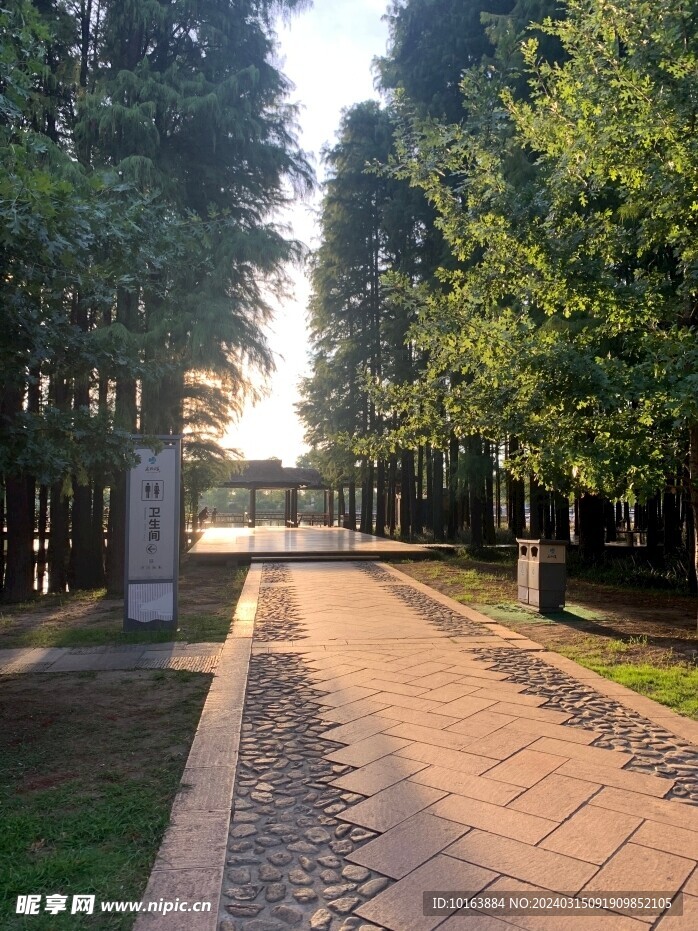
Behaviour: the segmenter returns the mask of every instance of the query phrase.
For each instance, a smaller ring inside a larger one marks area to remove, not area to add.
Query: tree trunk
[[[647,527],[646,554],[649,559],[655,561],[660,557],[660,525],[659,504],[660,496],[657,494],[647,500]]]
[[[668,479],[668,486],[664,493],[664,546],[665,554],[675,552],[680,549],[681,543],[681,530],[679,500],[675,488],[676,481],[673,476]]]
[[[450,542],[456,540],[457,524],[457,497],[458,475],[459,449],[459,440],[452,434],[449,444],[448,483],[448,505],[447,528],[447,538]]]
[[[388,487],[387,516],[388,530],[391,537],[395,536],[397,521],[396,508],[397,486],[397,459],[395,454],[391,454],[388,463]]]
[[[402,450],[401,455],[401,461],[400,484],[401,491],[400,498],[400,513],[399,517],[400,535],[403,539],[411,538],[410,513],[410,500],[411,496],[410,485],[410,473],[409,464],[410,452],[407,450]]]
[[[604,499],[605,538],[606,542],[615,542],[617,538],[616,530],[615,509],[612,502],[608,499]]]
[[[529,500],[530,502],[530,535],[532,539],[537,539],[543,536],[544,519],[543,514],[543,501],[544,491],[541,487],[535,475],[531,472],[529,484],[530,494]]]
[[[515,537],[522,537],[526,529],[525,510],[525,491],[523,479],[514,478],[509,471],[509,509],[508,518],[509,528]],[[519,451],[519,444],[516,437],[509,437],[509,459],[515,459]]]
[[[33,552],[34,532],[34,506],[35,484],[34,479],[21,474],[19,477],[9,476],[6,480],[6,504],[7,550],[3,599],[7,602],[20,602],[28,600],[34,592],[34,556]]]
[[[432,453],[432,522],[434,542],[444,542],[444,521],[443,494],[444,472],[443,452],[435,448]]]
[[[0,592],[4,591],[5,567],[5,528],[6,524],[5,515],[5,484],[0,485]]]
[[[479,435],[468,437],[466,449],[467,475],[468,482],[467,487],[467,501],[469,520],[471,546],[477,549],[483,548],[484,540],[484,517],[483,494],[484,484],[482,472],[482,442]]]
[[[690,428],[689,435],[689,489],[692,512],[693,524],[693,532],[692,563],[694,576],[698,576],[698,532],[695,531],[698,526],[698,425],[695,425]]]
[[[605,542],[604,499],[600,496],[584,493],[579,500],[579,536],[580,556],[583,562],[590,564],[600,564],[604,561]]]
[[[415,529],[418,534],[422,534],[424,529],[424,496],[423,492],[424,486],[424,475],[425,469],[424,465],[425,459],[425,449],[423,445],[418,446],[418,461],[416,474],[415,497]]]
[[[121,472],[113,477],[110,489],[107,564],[107,589],[111,597],[119,597],[124,595],[125,553],[126,472]],[[116,381],[115,404],[115,422],[118,426],[135,434],[137,426],[137,388],[135,378],[122,375]],[[127,330],[131,331],[136,329],[138,300],[135,294],[119,289],[117,296],[117,322],[122,323]]]
[[[340,482],[337,489],[338,499],[337,506],[338,526],[344,526],[344,523],[346,515],[346,510],[344,490],[344,485]]]
[[[62,484],[58,482],[51,486],[50,503],[50,529],[48,549],[49,575],[49,592],[54,593],[65,593],[68,583],[69,541],[69,501],[63,494]]]
[[[368,534],[373,534],[373,505],[374,483],[374,463],[372,459],[367,459],[364,464],[364,473],[365,477],[362,486],[361,521],[361,531]]]
[[[570,507],[570,503],[568,498],[556,492],[555,495],[555,539],[570,541],[570,520],[569,515]]]
[[[424,528],[429,531],[433,530],[433,452],[431,446],[425,447],[425,496],[424,519]]]
[[[382,458],[378,460],[376,470],[376,521],[375,534],[381,537],[385,536],[386,517],[385,472],[385,462]]]
[[[356,531],[356,484],[354,478],[348,482],[348,508],[349,506],[347,521],[346,525],[348,529]]]
[[[485,493],[483,523],[484,542],[491,545],[496,544],[495,511],[494,470],[492,456],[492,448],[490,442],[485,440],[484,445],[485,465],[486,469],[485,476]]]
[[[41,485],[39,491],[38,535],[38,547],[36,559],[36,585],[38,593],[43,593],[45,583],[47,556],[47,537],[48,515],[48,487],[45,485]]]

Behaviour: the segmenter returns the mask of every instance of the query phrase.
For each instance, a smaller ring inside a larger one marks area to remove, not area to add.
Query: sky
[[[387,0],[315,0],[313,7],[294,16],[288,24],[279,24],[278,30],[282,70],[296,87],[290,99],[300,105],[300,145],[312,158],[318,177],[322,177],[321,152],[323,147],[334,142],[343,109],[357,102],[379,97],[373,86],[372,59],[385,53],[387,38],[387,24],[381,20],[388,6]],[[231,426],[224,439],[224,445],[240,450],[246,459],[281,458],[285,465],[291,465],[306,448],[303,439],[303,425],[298,421],[292,404],[298,400],[297,383],[308,371],[306,312],[310,286],[302,270],[291,270],[294,295],[275,307],[275,320],[268,332],[268,338],[276,359],[276,371],[268,384],[269,396],[255,406],[248,405],[239,421]],[[291,209],[286,219],[294,236],[312,248],[317,243],[316,228],[320,196],[319,191],[312,199]]]

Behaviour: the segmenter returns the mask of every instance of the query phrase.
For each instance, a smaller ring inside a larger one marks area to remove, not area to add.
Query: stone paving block
[[[449,664],[442,662],[424,662],[419,658],[413,656],[401,660],[394,664],[394,668],[404,672],[414,671],[415,676],[422,676],[436,672],[443,672],[447,670]]]
[[[422,686],[426,689],[435,690],[439,688],[456,682],[459,678],[458,674],[447,672],[438,672],[425,675],[420,675],[416,678],[409,680],[411,685],[419,687]]]
[[[381,711],[390,705],[384,702],[376,702],[372,698],[364,699],[336,708],[324,708],[319,711],[319,717],[330,722],[338,724],[345,724],[366,716]]]
[[[348,856],[350,860],[395,879],[400,879],[441,851],[467,832],[468,827],[459,823],[434,816],[427,811],[421,811],[398,824],[379,837],[356,850]]]
[[[210,812],[198,811],[183,811],[173,816],[162,843],[156,859],[154,869],[175,869],[212,868],[220,867],[225,853],[228,836],[228,819],[222,819],[217,811]]]
[[[397,752],[397,755],[420,761],[426,764],[436,765],[468,774],[479,775],[495,765],[495,761],[489,758],[473,754],[436,746],[430,744],[414,742],[410,744]]]
[[[350,744],[371,736],[395,726],[400,721],[393,716],[381,713],[374,713],[341,726],[332,728],[323,732],[321,736],[325,739],[346,744]]]
[[[319,684],[325,681],[333,681],[338,678],[343,678],[349,674],[355,674],[364,668],[361,663],[343,664],[328,663],[326,666],[311,672],[308,678],[314,683]],[[315,667],[315,662],[311,665]]]
[[[559,755],[568,759],[578,760],[592,765],[605,766],[620,769],[634,758],[632,754],[620,751],[603,749],[586,746],[575,742],[545,737],[541,737],[532,747],[531,749],[547,753]]]
[[[218,904],[223,869],[218,869],[186,869],[166,870],[156,869],[151,875],[146,889],[143,895],[143,902],[157,903],[164,901],[174,903],[178,898],[180,902],[206,902],[212,904],[209,912],[170,912],[166,915],[154,912],[142,913],[137,917],[133,931],[215,931],[218,923]]]
[[[522,705],[518,705],[505,701],[501,701],[491,706],[489,710],[494,713],[508,715],[515,717],[528,718],[543,721],[554,724],[562,724],[570,718],[569,714],[545,707],[531,707]]]
[[[359,767],[396,752],[409,745],[410,741],[402,738],[381,733],[346,746],[341,749],[325,755],[328,760],[339,763]]]
[[[459,677],[459,684],[470,685],[478,689],[485,689],[499,693],[503,693],[507,696],[522,693],[527,686],[504,680],[487,680],[483,681],[481,677],[466,675]]]
[[[352,686],[359,685],[356,681],[356,670],[347,673],[334,675],[323,679],[314,679],[314,687],[318,692],[327,693],[338,692]]]
[[[659,931],[694,931],[698,926],[698,897],[683,894],[683,913],[681,916],[668,914],[662,917],[656,926]]]
[[[540,846],[575,858],[600,865],[604,863],[633,832],[642,822],[642,818],[616,812],[611,812],[591,806],[585,806],[541,842]]]
[[[599,915],[588,915],[578,914],[571,916],[541,915],[526,913],[506,916],[506,921],[511,921],[528,931],[647,931],[647,923],[613,912],[607,911]],[[517,894],[531,898],[540,894],[550,894],[550,890],[508,877],[502,877],[487,888],[486,893],[495,895],[504,893]]]
[[[673,787],[673,780],[631,771],[596,765],[577,760],[573,760],[563,764],[558,771],[560,775],[568,775],[572,777],[619,789],[624,789],[633,794],[638,793],[661,798]]]
[[[531,844],[535,844],[558,827],[558,822],[471,798],[465,798],[456,794],[452,794],[432,805],[428,812],[443,818],[452,820],[471,827]]]
[[[439,927],[439,931],[509,931],[513,928],[521,928],[520,924],[513,924],[516,916],[508,916],[504,919],[482,913],[475,913],[471,914],[456,914],[449,918]]]
[[[441,709],[441,713],[452,716],[453,718],[460,719],[466,718],[489,707],[495,703],[498,699],[472,697],[471,695],[467,695],[448,703],[444,704]]]
[[[393,755],[388,755],[372,762],[348,774],[333,780],[331,784],[343,789],[348,792],[353,792],[368,796],[372,795],[426,768],[426,763]]]
[[[484,737],[505,726],[517,720],[514,716],[501,714],[495,714],[488,710],[485,710],[468,717],[454,725],[449,727],[447,731],[474,737]]]
[[[509,729],[569,741],[586,745],[603,736],[600,732],[571,726],[553,724],[528,718],[517,718],[508,725]]]
[[[405,684],[410,683],[412,679],[411,674],[390,670],[385,665],[374,663],[373,666],[367,663],[364,670],[364,674],[375,674],[382,682]],[[373,668],[373,673],[370,672]]]
[[[444,855],[437,855],[370,901],[358,907],[356,913],[371,922],[392,931],[430,931],[444,921],[443,916],[427,917],[423,915],[423,892],[431,890],[466,890],[475,893],[482,889],[496,877],[495,873],[477,866],[464,867],[463,863]]]
[[[379,690],[362,686],[350,686],[322,696],[321,701],[323,705],[328,705],[334,707],[338,707],[373,695]]]
[[[207,767],[187,766],[183,774],[180,787],[173,806],[173,813],[188,811],[224,811],[229,814],[236,768],[237,756],[233,755],[228,761],[229,765]]]
[[[514,840],[474,829],[446,850],[448,854],[521,880],[560,892],[578,892],[597,871],[597,867],[577,860]]]
[[[89,671],[125,668],[135,665],[138,660],[133,661],[117,657],[115,661],[116,665],[110,665],[109,659],[105,653],[97,654],[84,654],[72,655],[68,653],[51,664],[51,672],[72,672]]]
[[[482,738],[474,739],[470,747],[474,752],[493,759],[493,766],[495,760],[504,760],[536,741],[537,735],[519,731],[512,731],[506,726]]]
[[[447,672],[480,679],[484,679],[492,681],[499,681],[507,679],[507,674],[489,668],[490,664],[485,662],[479,663],[462,657],[448,666]]]
[[[477,687],[470,685],[465,685],[457,683],[452,683],[435,688],[428,692],[428,697],[430,701],[437,702],[451,702],[475,691]]]
[[[348,821],[379,832],[384,832],[407,818],[428,807],[448,794],[440,789],[404,780],[341,812],[338,816],[341,820]]]
[[[555,772],[542,780],[532,788],[520,795],[507,806],[512,809],[549,818],[558,821],[563,821],[578,808],[586,803],[601,787],[589,782],[562,776]]]
[[[505,701],[510,702],[516,705],[524,705],[534,707],[538,707],[546,703],[547,699],[513,690],[501,688],[497,685],[478,689],[471,697],[476,698],[490,699],[493,701]]]
[[[412,776],[411,781],[471,798],[504,806],[522,792],[522,788],[514,785],[508,785],[501,781],[492,780],[485,776],[470,775],[441,767],[431,766]]]
[[[399,723],[385,732],[391,735],[402,737],[408,740],[420,742],[438,747],[442,747],[454,750],[462,750],[472,742],[472,738],[469,736],[452,733],[450,728],[446,730],[440,730],[415,724],[405,723]]]
[[[698,862],[698,834],[694,831],[687,830],[679,827],[648,820],[639,829],[632,837],[632,842],[694,860]],[[607,817],[609,813],[605,809],[602,816]]]
[[[492,769],[488,771],[488,778],[496,779],[511,784],[529,788],[554,771],[562,765],[563,758],[550,754],[538,752],[532,749],[525,749],[518,752]]]
[[[629,842],[618,851],[596,874],[584,887],[585,892],[605,891],[609,892],[644,891],[676,893],[695,867],[695,862],[690,860]]]
[[[382,693],[387,693],[391,698],[395,696],[410,696],[415,698],[425,695],[429,690],[429,686],[421,686],[389,681],[378,676],[370,680],[370,686],[377,689]],[[379,698],[376,700],[383,700],[383,698]],[[394,703],[392,700],[388,703]]]
[[[425,712],[437,711],[443,707],[441,703],[423,698],[399,693],[392,693],[388,691],[380,691],[372,697],[377,701],[388,703],[389,707],[393,706]]]
[[[223,766],[229,765],[231,756],[237,751],[239,744],[239,734],[226,728],[209,728],[196,733],[186,765],[196,767]]]
[[[394,718],[398,722],[410,723],[437,729],[443,729],[458,722],[458,717],[434,712],[424,712],[393,705],[385,709],[384,713],[386,717]]]
[[[683,891],[688,894],[698,897],[698,867],[691,875],[683,887]]]
[[[215,702],[209,707],[207,702],[199,722],[197,732],[202,732],[210,728],[224,728],[228,730],[239,729],[242,715],[242,708],[235,708],[231,709],[222,703]]]

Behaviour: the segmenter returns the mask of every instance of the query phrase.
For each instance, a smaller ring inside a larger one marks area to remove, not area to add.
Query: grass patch
[[[622,565],[595,574],[590,571],[577,576],[575,564],[569,567],[575,575],[568,579],[568,603],[564,611],[539,614],[517,603],[515,559],[493,562],[486,554],[464,551],[457,555],[437,560],[402,564],[398,567],[409,575],[543,645],[547,649],[558,652],[601,674],[690,717],[698,718],[698,637],[695,624],[696,600],[675,591],[638,588],[638,577],[634,576],[621,586],[619,579],[626,578]]]
[[[70,647],[179,641],[193,642],[224,642],[230,627],[233,608],[239,597],[246,575],[246,569],[229,570],[222,567],[204,567],[194,565],[186,567],[180,581],[178,628],[176,632],[162,631],[123,632],[123,600],[106,598],[106,591],[81,592],[42,596],[27,603],[2,607],[0,611],[0,648],[37,647]]]
[[[123,931],[132,927],[134,915],[97,915],[100,899],[140,899],[163,834],[210,681],[210,676],[176,671],[137,671],[9,677],[0,684],[0,812],[0,927],[9,931],[31,928],[41,931],[72,931],[83,928]],[[18,894],[68,894],[68,911],[54,916],[43,912],[30,918],[14,915]],[[97,903],[95,915],[69,915],[73,894],[96,894]]]
[[[623,662],[605,663],[602,656],[594,657],[580,655],[579,651],[561,649],[560,652],[608,679],[623,685],[664,705],[685,716],[698,719],[698,668],[685,665],[662,667],[646,663],[635,664]],[[623,653],[616,648],[615,653]]]

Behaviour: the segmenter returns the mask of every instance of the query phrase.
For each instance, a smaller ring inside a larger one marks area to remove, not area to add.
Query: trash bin
[[[525,604],[529,604],[529,551],[532,541],[528,540],[517,540],[518,548],[517,581],[518,589],[518,600]]]
[[[565,541],[540,539],[528,541],[528,603],[540,610],[554,610],[563,608],[565,604],[566,578],[566,551],[567,545]]]

